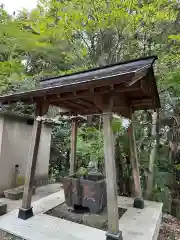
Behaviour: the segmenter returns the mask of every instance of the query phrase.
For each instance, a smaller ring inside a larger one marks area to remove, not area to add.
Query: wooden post
[[[129,141],[130,157],[132,170],[134,182],[135,192],[134,207],[137,208],[143,209],[144,207],[144,202],[142,198],[142,192],[140,180],[139,166],[138,161],[137,151],[136,147],[136,143],[134,129],[134,115],[131,111],[131,122],[128,130],[129,136]]]
[[[72,128],[71,132],[72,130],[71,137],[71,147],[70,162],[70,175],[73,175],[75,173],[76,167],[76,152],[77,136],[77,121],[76,119],[72,119]]]
[[[31,202],[34,184],[34,179],[36,167],[38,152],[40,140],[42,125],[42,120],[37,120],[37,116],[42,116],[43,114],[43,112],[42,105],[36,105],[36,112],[33,126],[32,133],[31,144],[29,149],[28,160],[27,168],[26,173],[24,189],[22,204],[22,208],[19,209],[18,219],[19,218],[25,220],[33,216],[33,210],[32,212]]]
[[[122,239],[122,233],[119,229],[119,218],[118,214],[117,197],[117,193],[116,172],[115,162],[114,149],[114,142],[112,129],[111,122],[112,118],[112,114],[107,111],[103,111],[103,119],[104,139],[104,148],[105,162],[106,178],[107,194],[107,198],[108,218],[108,226],[107,239],[110,240],[116,239],[117,240]]]

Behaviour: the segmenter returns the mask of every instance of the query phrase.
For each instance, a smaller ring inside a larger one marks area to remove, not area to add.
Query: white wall
[[[3,117],[0,115],[0,133],[2,133],[2,142],[0,141],[1,145],[0,166],[0,191],[7,188],[11,188],[13,181],[13,176],[16,164],[18,164],[20,169],[19,175],[22,179],[25,179],[25,175],[26,171],[27,163],[32,131],[32,125],[28,125],[25,119],[18,118],[16,117],[4,116],[4,124],[3,123]],[[36,172],[36,176],[38,179],[48,177],[48,169],[50,153],[51,136],[52,128],[46,125],[43,125],[38,155],[38,158]]]

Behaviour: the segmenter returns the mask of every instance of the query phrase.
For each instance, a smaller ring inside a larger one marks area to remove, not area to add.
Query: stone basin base
[[[63,182],[65,199],[67,206],[71,208],[72,210],[76,206],[80,206],[89,208],[90,213],[100,213],[104,208],[107,204],[106,189],[106,183],[104,177],[102,177],[96,181],[97,180],[91,179],[81,179],[75,178],[74,174],[73,176],[64,177]]]
[[[24,186],[21,186],[16,188],[5,190],[4,192],[5,198],[9,199],[14,200],[22,199],[23,197]],[[37,188],[33,187],[33,194],[35,194],[35,189]]]

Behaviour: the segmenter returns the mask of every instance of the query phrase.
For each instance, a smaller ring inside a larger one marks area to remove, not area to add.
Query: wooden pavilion
[[[62,114],[71,116],[101,114],[103,119],[104,139],[104,151],[106,175],[108,211],[108,226],[107,239],[122,239],[122,233],[119,229],[117,201],[116,176],[115,161],[114,156],[113,135],[111,125],[112,113],[116,113],[132,120],[134,111],[139,110],[160,108],[160,103],[153,68],[153,64],[158,57],[152,56],[129,61],[94,69],[58,77],[46,79],[41,81],[41,85],[38,89],[1,96],[0,97],[1,104],[9,104],[21,101],[27,104],[36,104],[35,119],[33,127],[31,144],[29,152],[27,169],[22,206],[19,212],[19,218],[26,219],[33,216],[31,204],[33,185],[40,137],[42,125],[42,116],[46,114],[50,105],[54,105],[64,109]],[[138,207],[143,208],[144,206],[141,187],[135,139],[132,122],[131,120],[129,135],[129,139],[132,170],[133,174],[135,191],[134,207]],[[74,174],[76,153],[76,137],[77,129],[76,118],[72,118],[72,138],[71,149],[70,172]]]

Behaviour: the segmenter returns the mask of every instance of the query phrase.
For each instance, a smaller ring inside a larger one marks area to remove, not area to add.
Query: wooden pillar
[[[144,202],[142,196],[142,192],[140,180],[140,176],[138,158],[137,153],[135,136],[134,129],[134,115],[131,111],[131,120],[130,125],[128,130],[129,136],[129,142],[130,156],[132,171],[134,181],[135,195],[134,203],[134,207],[137,208],[143,209],[144,207]]]
[[[71,147],[70,162],[70,175],[73,175],[75,173],[76,169],[76,152],[77,136],[77,121],[76,119],[72,119],[72,128],[71,132],[72,130],[71,135]]]
[[[31,202],[34,184],[34,179],[36,167],[38,152],[40,140],[42,125],[42,121],[41,119],[37,120],[37,117],[43,115],[43,110],[42,105],[38,105],[40,104],[36,105],[36,110],[34,122],[32,131],[31,144],[29,150],[28,157],[28,161],[26,173],[24,189],[22,204],[22,206],[19,210],[18,218],[25,220],[33,216],[33,210],[32,212]]]
[[[117,240],[122,239],[122,233],[119,229],[119,218],[118,214],[117,197],[117,192],[116,171],[115,163],[114,146],[114,142],[112,129],[111,122],[112,118],[112,114],[107,111],[103,111],[103,119],[104,139],[104,149],[105,165],[106,177],[107,197],[108,218],[108,226],[107,239],[110,240],[116,239]]]

